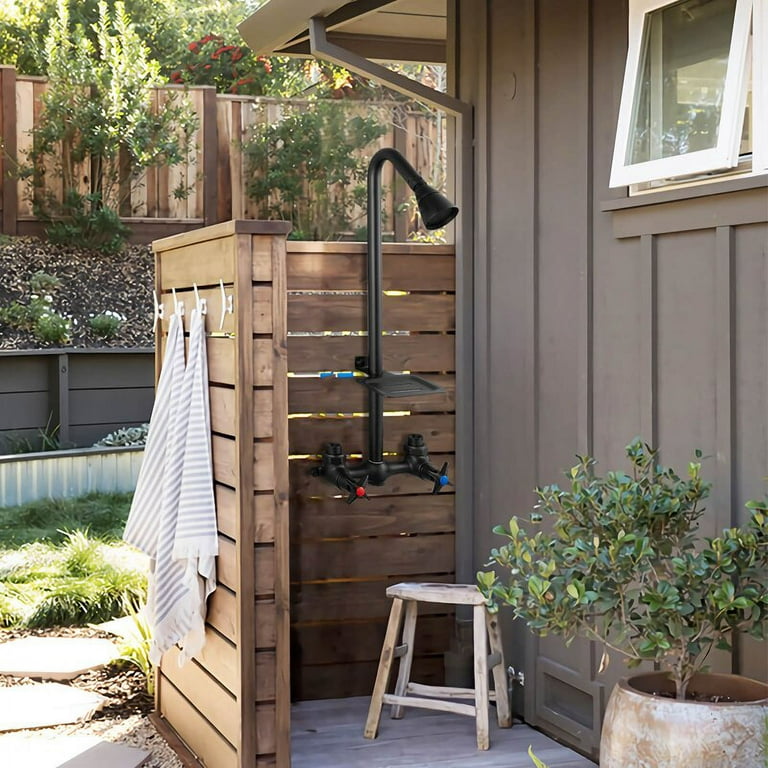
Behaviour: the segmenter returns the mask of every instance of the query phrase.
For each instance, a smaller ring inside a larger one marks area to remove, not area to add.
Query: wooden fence
[[[410,475],[396,475],[383,486],[367,488],[372,499],[347,505],[333,486],[311,476],[309,471],[326,441],[339,442],[348,454],[362,454],[367,447],[366,389],[352,378],[319,377],[319,372],[352,370],[356,355],[364,354],[365,336],[365,246],[357,244],[289,242],[287,258],[288,291],[289,441],[291,456],[291,676],[294,701],[371,694],[390,604],[384,593],[387,586],[403,580],[455,581],[455,514],[453,493],[430,494],[431,485]],[[447,461],[455,469],[455,356],[454,247],[394,243],[383,248],[383,356],[386,370],[415,372],[444,387],[444,394],[387,400],[384,427],[384,452],[401,453],[408,433],[423,433],[436,467]],[[450,648],[454,623],[447,606],[430,606],[419,626],[413,676],[423,682],[443,682],[443,654]]]
[[[308,108],[309,102],[281,100],[272,98],[218,94],[210,86],[165,86],[153,90],[153,102],[159,110],[172,94],[187,100],[197,117],[198,128],[191,138],[195,149],[187,163],[178,166],[149,169],[120,209],[135,241],[148,242],[158,237],[232,219],[259,218],[257,204],[246,195],[247,171],[240,145],[258,123],[275,123],[292,110]],[[18,75],[13,67],[0,66],[0,138],[3,150],[0,155],[0,232],[8,234],[39,234],[42,228],[34,213],[31,181],[14,179],[15,159],[23,159],[32,142],[32,131],[39,122],[42,109],[41,99],[48,86],[46,78]],[[366,151],[371,154],[381,146],[393,146],[399,149],[427,180],[442,181],[445,166],[444,145],[445,128],[443,118],[416,110],[415,105],[401,102],[357,102],[340,100],[333,103],[352,114],[376,114],[388,128],[387,132]],[[403,205],[408,198],[407,189],[399,180],[395,185],[391,167],[386,164],[383,179],[386,191],[383,209],[386,223],[396,241],[405,241],[416,226],[411,212]],[[46,191],[61,200],[61,180],[48,168]],[[181,186],[189,190],[187,198],[175,196],[174,189]],[[88,172],[84,167],[80,178],[86,192]]]

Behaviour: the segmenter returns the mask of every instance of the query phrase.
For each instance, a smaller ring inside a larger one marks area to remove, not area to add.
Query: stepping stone
[[[88,736],[76,736],[60,737],[49,739],[41,738],[40,734],[28,735],[18,735],[14,734],[3,738],[0,742],[0,748],[8,766],[24,766],[24,768],[138,768],[146,762],[151,754],[147,751],[124,745],[102,741],[96,737]]]
[[[0,688],[0,732],[82,722],[87,720],[107,703],[107,699],[101,695],[58,683],[37,684],[13,686],[6,688]]]
[[[0,675],[58,680],[70,680],[88,670],[103,667],[120,655],[117,648],[109,639],[81,638],[29,637],[0,644]]]

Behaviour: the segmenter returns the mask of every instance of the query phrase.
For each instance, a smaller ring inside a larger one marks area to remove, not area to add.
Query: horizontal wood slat
[[[382,349],[384,368],[391,371],[432,372],[451,372],[455,370],[455,336],[442,334],[426,334],[409,336],[387,336],[382,339]],[[324,371],[353,371],[355,356],[365,354],[366,339],[362,336],[338,336],[332,337],[295,336],[287,338],[289,370],[295,373],[314,373]]]
[[[288,332],[333,331],[360,331],[366,329],[366,298],[362,295],[338,294],[288,294]],[[454,296],[450,294],[407,294],[409,295],[384,296],[382,303],[382,330],[387,331],[449,331],[455,329],[455,305]]]
[[[207,768],[238,768],[238,759],[236,750],[181,693],[172,686],[170,682],[161,680],[160,713],[182,740]]]
[[[256,650],[273,649],[276,644],[276,606],[274,600],[258,600],[255,604]]]
[[[291,377],[288,382],[289,402],[289,412],[294,413],[353,413],[368,412],[368,389],[362,384],[363,378],[352,379],[328,377]],[[412,397],[389,398],[385,400],[385,411],[442,412],[455,410],[455,376],[435,374],[428,377],[431,383],[443,388],[444,392]]]
[[[352,663],[378,660],[387,624],[386,620],[372,622],[336,623],[294,627],[295,644],[303,664],[307,665],[331,663]],[[453,615],[435,616],[419,616],[414,651],[415,655],[442,654],[449,649],[454,632]]]
[[[237,565],[236,552],[236,546],[235,542],[223,536],[219,536],[218,541],[219,552],[216,562],[216,577],[218,582],[224,585],[234,592],[237,592],[239,588],[239,573]]]
[[[358,696],[370,696],[376,675],[377,663],[372,661],[353,664],[308,665],[302,668],[301,679],[292,680],[292,692],[295,700],[310,700],[328,698],[329,691],[333,691],[336,698],[344,698]],[[443,684],[444,678],[444,665],[442,656],[438,657],[418,657],[413,659],[412,678],[420,683],[436,685]]]
[[[238,743],[239,736],[238,711],[237,700],[222,685],[209,675],[193,660],[180,667],[178,663],[178,649],[174,647],[164,657],[164,662],[160,675],[171,682],[188,700],[194,700],[201,715],[207,720],[233,745]]]
[[[289,248],[287,262],[288,290],[364,290],[367,286],[366,253],[318,253],[314,252],[294,253]],[[455,260],[453,254],[415,251],[404,253],[387,253],[383,259],[382,286],[384,290],[423,291],[452,291],[455,287]]]
[[[291,455],[321,453],[326,442],[341,443],[346,453],[362,453],[367,447],[367,437],[368,421],[367,417],[348,418],[295,418],[289,420],[289,437]],[[384,451],[401,452],[409,434],[418,433],[423,435],[430,451],[451,451],[455,445],[454,416],[449,414],[431,414],[429,415],[395,416],[386,416],[384,420],[383,443]]]
[[[454,496],[441,493],[436,495],[426,495],[374,498],[368,503],[345,504],[340,499],[318,498],[298,496],[291,507],[292,518],[291,539],[335,538],[357,536],[397,535],[403,533],[427,533],[452,532],[455,528]]]
[[[236,397],[235,390],[231,388],[212,385],[209,389],[209,394],[211,414],[211,427],[213,432],[225,435],[234,436],[235,432],[236,412]],[[256,389],[253,393],[254,423],[254,437],[258,439],[272,437],[273,433],[272,404],[272,389]]]
[[[200,248],[198,244],[193,243],[162,252],[162,269],[160,273],[160,287],[163,292],[176,288],[176,290],[191,289],[193,280],[199,287],[219,285],[219,280],[223,280],[227,293],[231,295],[235,271],[235,242],[230,236],[207,241],[204,248]],[[189,233],[194,237],[195,233]]]
[[[442,534],[331,541],[301,541],[296,543],[292,579],[304,581],[340,578],[368,578],[378,576],[408,576],[429,572],[453,572],[455,537],[451,534]]]
[[[237,465],[236,444],[235,440],[220,436],[214,435],[212,439],[214,475],[215,480],[231,487],[236,485],[236,473]],[[271,443],[254,443],[253,447],[254,459],[254,486],[256,490],[270,490],[274,484],[274,475],[273,471],[274,461]]]
[[[236,593],[220,583],[207,601],[207,608],[206,621],[219,632],[232,642],[236,642]]]
[[[312,496],[327,496],[332,492],[327,481],[312,476],[309,471],[319,464],[318,462],[302,459],[291,460],[289,468],[293,494],[304,494]],[[373,497],[382,496],[394,496],[427,493],[431,491],[431,486],[428,482],[409,474],[391,476],[383,487],[369,486],[367,490],[369,496]],[[431,463],[439,468],[445,460],[449,463],[448,472],[450,476],[454,466],[454,456],[447,454],[430,454]],[[453,495],[442,490],[440,494]]]
[[[291,594],[291,611],[294,622],[301,623],[332,621],[343,621],[363,619],[385,619],[389,613],[392,601],[386,595],[386,587],[403,580],[399,578],[385,577],[376,580],[366,581],[335,581],[312,583],[293,583]],[[433,574],[421,574],[418,580],[428,582],[453,583],[455,580],[452,574]],[[426,603],[420,606],[420,613],[424,615],[447,613],[447,606],[443,605]]]
[[[254,651],[256,659],[255,666],[256,702],[262,702],[272,701],[275,699],[276,673],[276,657],[274,651],[269,650],[267,651]]]
[[[211,629],[207,629],[205,643],[202,649],[194,658],[196,662],[221,684],[228,689],[233,696],[237,696],[239,692],[239,677],[236,647]],[[178,666],[179,649],[175,646],[166,653],[163,659],[163,665],[172,664]]]

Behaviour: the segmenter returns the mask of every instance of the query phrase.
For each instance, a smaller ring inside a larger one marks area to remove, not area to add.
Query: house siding
[[[475,106],[476,203],[479,225],[475,246],[477,485],[474,549],[478,568],[498,541],[490,527],[531,509],[533,486],[560,480],[578,452],[595,454],[603,470],[626,465],[622,448],[637,434],[661,449],[663,462],[683,468],[696,447],[704,451],[704,475],[714,484],[701,529],[706,535],[744,519],[744,501],[763,495],[768,453],[768,326],[768,192],[765,185],[722,182],[673,194],[657,193],[625,203],[626,190],[607,188],[626,52],[627,3],[614,0],[457,0],[455,20],[458,32],[457,95]],[[617,658],[599,678],[595,673],[601,651],[586,643],[566,649],[558,639],[534,640],[523,628],[511,626],[509,633],[512,665],[527,668],[530,681],[524,700],[525,718],[588,753],[596,754],[601,716],[614,681],[626,670]],[[716,669],[739,671],[761,680],[768,677],[766,645],[745,639],[732,657],[720,652],[712,661]]]

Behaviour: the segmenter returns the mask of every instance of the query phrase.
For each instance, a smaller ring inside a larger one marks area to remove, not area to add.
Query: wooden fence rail
[[[276,123],[295,110],[309,109],[312,102],[216,93],[212,86],[164,86],[153,89],[153,101],[158,110],[173,95],[186,99],[197,117],[197,130],[191,138],[195,148],[185,164],[148,169],[120,209],[135,242],[148,242],[162,236],[232,219],[259,218],[258,203],[246,195],[248,173],[241,145],[257,124]],[[49,86],[44,78],[17,74],[14,68],[0,65],[0,232],[7,234],[39,234],[43,226],[34,216],[31,180],[18,180],[13,173],[31,147],[33,129],[38,125],[42,110],[42,97]],[[336,105],[354,115],[377,115],[388,130],[364,152],[371,154],[383,145],[397,147],[424,177],[440,184],[444,175],[445,160],[441,137],[445,135],[443,117],[416,110],[413,104],[392,101],[372,102],[335,101]],[[385,188],[384,220],[395,241],[405,241],[416,228],[411,211],[406,208],[407,188],[399,181],[395,184],[391,168],[385,166],[383,179]],[[45,192],[62,199],[61,179],[48,172]],[[178,185],[189,190],[186,198],[173,194]]]

